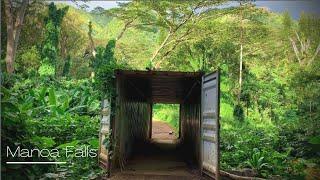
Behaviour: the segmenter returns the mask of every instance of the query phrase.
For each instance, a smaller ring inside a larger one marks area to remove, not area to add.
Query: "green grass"
[[[153,120],[155,120],[165,122],[169,124],[174,130],[177,133],[179,130],[179,105],[177,104],[154,104],[153,107]]]

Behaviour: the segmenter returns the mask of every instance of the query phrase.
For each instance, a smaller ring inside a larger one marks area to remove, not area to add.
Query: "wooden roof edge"
[[[115,76],[123,75],[138,76],[142,76],[146,75],[150,76],[151,75],[170,76],[188,77],[196,77],[204,75],[206,73],[202,72],[198,71],[199,72],[191,72],[173,71],[157,71],[151,70],[147,71],[137,70],[128,70],[119,69],[115,70]]]

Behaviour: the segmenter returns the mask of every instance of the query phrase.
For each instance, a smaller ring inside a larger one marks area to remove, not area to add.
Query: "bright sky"
[[[319,16],[320,16],[320,1],[318,0],[277,0],[279,1],[273,0],[259,0],[261,1],[256,1],[256,5],[259,7],[266,7],[272,11],[275,12],[280,12],[288,11],[294,19],[298,19],[300,15],[301,12],[305,12],[309,13],[316,14]]]
[[[82,1],[78,1],[74,2],[70,0],[56,0],[52,2],[61,3],[67,4],[72,6],[77,7],[77,3],[78,5],[82,5],[85,4],[89,6],[90,7],[86,10],[90,11],[96,7],[98,7],[99,6],[105,8],[103,9],[108,9],[113,8],[118,6],[118,3],[122,3],[129,2],[131,1],[121,1],[123,0],[117,1],[113,1],[109,0],[103,1],[102,0],[98,1],[88,1],[84,2]]]
[[[298,19],[300,14],[302,11],[310,13],[316,14],[320,17],[320,0],[267,0],[256,0],[255,4],[259,7],[265,7],[269,9],[274,12],[282,12],[287,11],[291,14],[294,19]],[[103,9],[108,9],[113,8],[118,6],[118,2],[123,2],[121,3],[130,2],[128,1],[103,1],[99,0],[101,1],[87,1],[85,4],[89,6],[88,11],[90,11],[94,8],[98,6],[105,8]],[[72,0],[66,1],[61,1],[57,0],[53,2],[63,3],[76,7],[77,7],[76,3],[71,1]],[[235,6],[239,3],[236,1],[230,1],[225,5],[226,7],[231,6]],[[84,4],[84,3],[83,1],[76,1],[78,5]]]

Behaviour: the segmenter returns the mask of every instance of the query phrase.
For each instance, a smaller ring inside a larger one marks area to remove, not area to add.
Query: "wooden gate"
[[[220,82],[219,71],[203,76],[202,80],[201,109],[201,116],[202,114],[201,123],[201,159],[202,157],[201,166],[201,173],[204,173],[216,179],[219,179],[219,102]]]

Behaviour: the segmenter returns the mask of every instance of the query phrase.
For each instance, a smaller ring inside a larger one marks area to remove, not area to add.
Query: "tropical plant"
[[[268,164],[265,160],[265,158],[260,151],[256,148],[254,148],[253,151],[253,153],[250,159],[249,159],[244,163],[246,164],[255,171],[259,173],[260,174],[261,174],[266,171],[264,170],[270,166]]]

